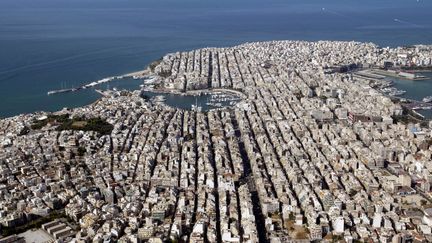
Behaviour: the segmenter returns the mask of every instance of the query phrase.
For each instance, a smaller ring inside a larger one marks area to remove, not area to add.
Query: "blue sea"
[[[59,95],[48,96],[47,91],[55,89],[74,87],[93,81],[142,69],[152,61],[159,58],[168,52],[179,51],[211,46],[223,47],[254,41],[277,40],[351,40],[373,42],[382,46],[391,46],[421,44],[432,44],[432,0],[329,0],[269,0],[263,1],[249,0],[79,0],[0,0],[0,117],[7,117],[23,113],[43,110],[52,111],[89,104],[99,97],[92,89]],[[432,82],[424,82],[419,88],[432,90]],[[417,83],[412,83],[409,92],[415,95]]]

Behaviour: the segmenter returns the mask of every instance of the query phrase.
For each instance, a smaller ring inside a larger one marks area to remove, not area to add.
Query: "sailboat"
[[[198,106],[197,101],[197,96],[195,99],[195,105],[192,104],[191,109],[193,111],[200,112],[202,111],[202,107],[200,106]]]

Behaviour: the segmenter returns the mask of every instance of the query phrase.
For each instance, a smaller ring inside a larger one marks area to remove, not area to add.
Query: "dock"
[[[373,87],[384,96],[388,97],[392,99],[404,100],[409,103],[401,103],[402,106],[413,111],[422,110],[428,110],[432,109],[432,103],[428,102],[425,102],[417,100],[405,98],[395,95],[390,94],[385,92],[383,92],[382,88],[391,86],[392,82],[384,79],[383,76],[386,71],[373,69],[374,70],[362,70],[361,72],[357,72],[352,75],[356,78],[375,82],[376,84],[380,84],[379,87]],[[378,73],[374,72],[378,71]]]
[[[397,71],[385,70],[375,69],[371,71],[376,74],[387,76],[403,79],[411,80],[416,81],[429,79],[428,77],[420,75],[415,74],[417,73],[413,73],[402,71]]]
[[[65,93],[78,91],[84,89],[91,88],[98,85],[105,83],[112,82],[110,81],[126,78],[131,77],[135,79],[145,78],[147,73],[146,71],[140,71],[138,72],[125,74],[120,76],[115,76],[109,77],[96,81],[91,82],[78,87],[73,88],[63,89],[49,91],[48,90],[47,95],[51,95]]]
[[[410,103],[401,103],[401,105],[411,110],[428,110],[432,109],[432,103],[425,102],[401,97],[388,95],[381,93],[384,95],[390,98],[401,100],[405,100],[409,102]]]
[[[73,92],[78,90],[82,88],[71,88],[69,89],[64,89],[49,91],[48,90],[47,95],[52,95],[56,94],[63,93]]]
[[[96,81],[86,84],[76,88],[63,89],[57,90],[48,91],[47,94],[47,95],[51,95],[63,93],[73,92],[78,91],[84,89],[90,88],[100,84],[109,82],[116,79],[120,79],[124,77],[120,76],[118,77],[112,77],[106,78]]]

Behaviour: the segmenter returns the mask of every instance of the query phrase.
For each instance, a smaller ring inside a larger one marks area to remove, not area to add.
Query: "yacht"
[[[393,90],[395,91],[391,91],[389,94],[389,95],[394,96],[402,95],[406,93],[406,91],[402,90]]]
[[[432,102],[432,96],[426,96],[428,97],[424,97],[422,101],[426,103],[428,103]]]

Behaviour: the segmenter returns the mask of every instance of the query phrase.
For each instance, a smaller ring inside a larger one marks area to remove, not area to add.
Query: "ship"
[[[156,80],[156,78],[152,76],[150,77],[149,77],[145,79],[144,80],[144,84],[153,84]]]
[[[192,103],[191,108],[192,111],[201,112],[202,111],[202,107],[201,106],[193,105]]]
[[[402,90],[397,90],[392,92],[391,91],[390,95],[395,96],[397,96],[402,95],[406,93],[406,91]]]
[[[383,88],[380,90],[384,93],[387,93],[388,95],[395,96],[402,95],[406,93],[406,91],[404,90],[399,90],[393,87],[385,87],[387,88]]]
[[[432,102],[432,96],[426,96],[428,97],[424,97],[422,101],[426,103],[428,103]]]
[[[156,95],[158,96],[154,96],[153,100],[155,100],[153,101],[157,103],[161,103],[164,102],[166,99],[166,97],[162,95]]]

